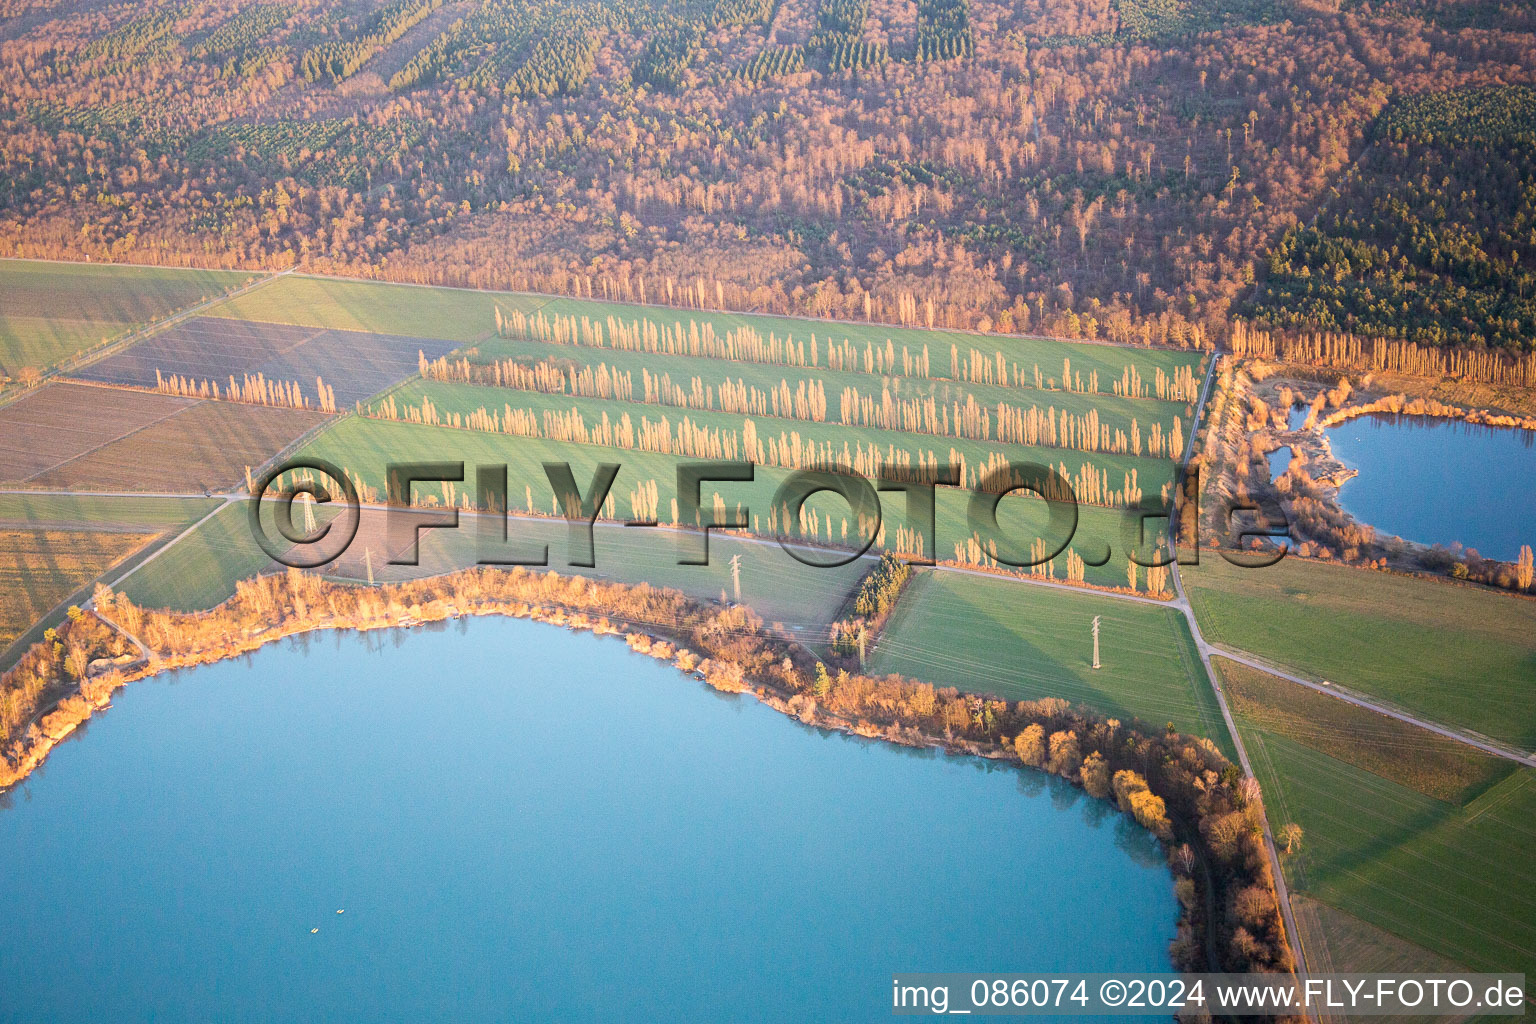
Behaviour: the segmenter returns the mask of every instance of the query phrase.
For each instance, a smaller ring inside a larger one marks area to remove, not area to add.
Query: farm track
[[[96,363],[207,309],[255,290],[277,279],[292,274],[295,267],[261,277],[233,291],[215,296],[173,313],[145,326],[135,329],[95,350],[83,353],[42,373],[39,381],[39,385]],[[0,408],[37,389],[33,388],[8,395],[0,395]],[[77,261],[47,261],[67,264]],[[122,264],[132,266],[144,266],[139,264]]]
[[[1324,685],[1242,652],[1222,648],[1206,640],[1186,594],[1176,560],[1169,567],[1176,595],[1172,601],[960,567],[938,566],[935,571],[999,578],[1029,585],[1061,589],[1176,609],[1185,618],[1243,770],[1253,776],[1253,767],[1211,659],[1223,657],[1293,683],[1474,748],[1479,752],[1534,768],[1536,758],[1364,698],[1331,685]],[[290,268],[226,294],[204,302],[135,331],[83,360],[79,365],[89,365],[215,305],[271,283],[279,277],[295,274],[298,268]],[[1306,980],[1307,964],[1274,838],[1266,820],[1265,841],[1299,978]],[[247,497],[237,492],[213,495],[223,499],[220,505],[121,576],[119,584],[231,503]],[[1189,426],[1183,464],[1188,464],[1215,373],[1216,361],[1213,356],[1208,366],[1193,422]],[[82,495],[141,498],[148,496],[188,499],[206,496],[181,493],[41,491],[0,489],[0,493]],[[301,277],[420,288],[483,292],[479,289],[300,273]],[[727,312],[654,304],[623,303],[615,305],[698,316]],[[745,315],[772,316],[778,319],[833,327],[844,322],[809,316],[767,314],[744,311]],[[517,292],[502,292],[545,302],[566,297]],[[1109,341],[1073,339],[1072,344],[1123,347]],[[780,543],[772,538],[742,537],[745,543],[768,545]],[[597,522],[594,527],[605,529],[625,528],[620,522]],[[871,322],[871,326],[906,329],[905,325]],[[999,341],[1010,337],[1035,338],[1031,336],[998,335]],[[57,369],[45,376],[57,376]]]
[[[20,482],[24,483],[51,472],[60,470],[76,460],[87,457],[109,446],[128,439],[141,432],[173,418],[192,406],[187,405],[173,409],[165,414],[154,419],[138,425],[126,432],[117,436],[103,441],[26,477]]]
[[[1187,598],[1179,570],[1179,560],[1175,556],[1168,566],[1176,595],[1175,605],[1184,614],[1211,687],[1244,771],[1249,778],[1255,777],[1251,761],[1212,662],[1213,648],[1204,638],[1192,606]],[[1291,950],[1297,979],[1305,986],[1308,975],[1307,962],[1272,827],[1267,812],[1264,817],[1264,839],[1277,896],[1287,933],[1286,940]],[[1208,361],[1208,366],[1180,465],[1187,466],[1199,433],[1200,422],[1215,376],[1218,360],[1213,352]],[[1171,550],[1177,552],[1177,520],[1170,516],[1169,535]],[[1309,1007],[1305,1015],[1309,1021],[1318,1019],[1316,1012]],[[1175,487],[1183,486],[1182,476],[1176,482]]]

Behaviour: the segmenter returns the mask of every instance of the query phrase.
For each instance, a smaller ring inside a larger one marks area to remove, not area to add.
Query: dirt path
[[[38,386],[58,377],[92,364],[182,321],[195,316],[217,304],[238,297],[294,272],[297,266],[260,277],[237,289],[204,300],[130,332],[95,350],[83,353],[75,359],[65,361],[41,373]],[[15,392],[0,399],[0,406],[35,391],[36,387]]]

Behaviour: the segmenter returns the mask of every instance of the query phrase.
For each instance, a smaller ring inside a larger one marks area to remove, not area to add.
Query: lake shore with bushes
[[[332,582],[295,571],[242,581],[235,596],[209,613],[185,614],[143,609],[102,587],[93,611],[72,616],[56,636],[32,649],[4,678],[0,690],[12,704],[24,693],[36,703],[5,736],[0,786],[14,786],[81,723],[108,704],[115,688],[151,675],[240,656],[273,641],[321,629],[384,629],[476,615],[506,615],[622,638],[637,652],[671,663],[722,691],[750,693],[765,704],[809,724],[893,742],[1012,762],[1059,775],[1098,798],[1108,799],[1163,841],[1181,912],[1170,954],[1180,969],[1279,972],[1293,969],[1263,841],[1263,813],[1257,786],[1206,740],[1102,717],[1058,699],[1010,702],[890,675],[877,678],[839,668],[834,674],[808,649],[770,633],[750,608],[698,603],[676,591],[514,570],[472,569],[426,580],[369,588]]]

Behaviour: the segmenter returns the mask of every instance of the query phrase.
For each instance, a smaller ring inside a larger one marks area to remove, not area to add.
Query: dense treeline
[[[1370,149],[1314,224],[1290,229],[1267,258],[1267,275],[1252,313],[1261,323],[1405,340],[1429,346],[1486,346],[1517,351],[1536,348],[1536,90],[1528,86],[1500,86],[1411,96],[1394,104],[1378,121]]]
[[[857,658],[861,667],[866,657],[869,646],[883,629],[901,594],[911,580],[913,571],[908,562],[888,550],[883,553],[873,568],[862,577],[852,597],[850,613],[839,618],[831,627],[831,647],[834,653],[847,658]]]
[[[595,68],[599,41],[595,30],[580,23],[556,27],[536,42],[528,59],[513,75],[506,87],[507,94],[513,96],[536,96],[543,97],[574,94],[579,91]]]
[[[970,0],[918,0],[917,57],[924,61],[946,60],[973,55],[975,48],[970,20]]]
[[[32,646],[0,679],[0,789],[14,781],[13,773],[24,760],[23,750],[42,737],[59,738],[86,715],[85,704],[106,696],[120,682],[111,674],[131,662],[135,653],[129,642],[78,607],[70,607],[67,620],[57,628],[48,628],[42,641]]]
[[[349,38],[327,40],[307,50],[300,61],[300,71],[305,81],[312,83],[327,75],[333,82],[340,82],[355,73],[381,49],[399,39],[406,32],[442,5],[443,0],[393,0],[373,13],[358,29],[356,35]]]
[[[1166,40],[1193,33],[1214,31],[1241,24],[1266,24],[1275,20],[1280,13],[1280,5],[1274,0],[1118,0],[1114,5],[1119,21],[1117,32],[1120,36],[1143,40]]]
[[[772,16],[774,8],[774,0],[717,0],[711,12],[709,20],[712,26],[742,26],[768,23]]]
[[[1249,327],[1245,322],[1237,321],[1230,341],[1234,354],[1346,370],[1385,371],[1423,377],[1449,377],[1464,381],[1514,385],[1525,387],[1536,386],[1536,352],[1512,353],[1507,351],[1423,346],[1414,342],[1371,339],[1340,333],[1269,331]]]
[[[294,15],[296,8],[287,3],[260,3],[238,13],[189,49],[189,55],[195,58],[228,58],[237,60],[254,49],[267,37]]]
[[[158,660],[155,671],[231,657],[293,632],[326,627],[371,628],[474,614],[508,614],[625,636],[637,651],[671,661],[724,690],[753,690],[765,703],[809,722],[915,745],[941,745],[1054,773],[1117,805],[1165,843],[1182,914],[1171,955],[1182,969],[1285,972],[1292,965],[1263,842],[1264,818],[1257,786],[1209,743],[1166,729],[1102,718],[1054,699],[1015,703],[893,676],[876,678],[844,670],[829,674],[804,648],[769,633],[750,609],[699,604],[675,591],[534,573],[480,568],[422,581],[373,587],[342,586],[296,570],[241,582],[234,597],[210,614],[187,615],[141,609],[101,588],[95,602],[102,613],[145,644]],[[0,784],[11,784],[37,764],[57,735],[101,707],[125,676],[108,674],[72,703],[50,733],[30,722],[0,752]],[[41,644],[0,680],[0,693],[11,695],[30,687],[55,694],[72,690],[55,655]],[[105,634],[87,614],[78,628]],[[38,709],[22,708],[22,723]]]
[[[875,66],[889,60],[889,47],[883,42],[867,41],[863,38],[869,5],[868,0],[823,0],[818,6],[816,26],[806,45],[806,51],[815,54],[831,71],[837,71]]]
[[[519,5],[498,2],[483,4],[468,15],[458,19],[414,57],[390,79],[390,89],[400,91],[435,83],[459,82],[468,87],[488,90],[500,88],[512,72],[537,31],[547,24],[547,10],[543,4]]]
[[[658,90],[675,91],[684,84],[686,70],[699,49],[702,29],[692,24],[679,24],[657,31],[641,52],[631,70],[632,79],[637,83],[645,83]]]
[[[104,58],[116,60],[135,56],[170,37],[178,24],[188,13],[186,8],[173,6],[154,11],[136,19],[96,40],[84,48],[83,56],[87,58]]]
[[[765,79],[782,75],[799,73],[805,70],[805,49],[801,44],[768,47],[753,56],[742,69],[740,73],[745,80],[759,82]]]

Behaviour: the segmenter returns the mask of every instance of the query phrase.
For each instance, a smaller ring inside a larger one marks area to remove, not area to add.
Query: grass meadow
[[[1472,730],[1529,750],[1536,746],[1536,602],[1479,588],[1292,559],[1264,569],[1241,569],[1205,551],[1200,566],[1183,569],[1181,575],[1205,636],[1213,643],[1248,653],[1300,674],[1337,683],[1441,723]]]
[[[145,497],[125,497],[48,493],[30,494],[13,492],[0,495],[0,523],[10,527],[26,524],[36,528],[99,531],[178,528],[194,522],[218,505],[218,500],[199,497],[177,498]]]
[[[25,367],[43,371],[74,355],[128,331],[239,286],[258,275],[247,272],[56,263],[0,259],[0,293],[6,297],[0,309],[0,373],[14,377]]]
[[[1183,617],[1177,610],[1085,592],[1081,593],[949,571],[924,571],[913,581],[876,645],[871,668],[878,673],[891,672],[1015,700],[1056,696],[1126,722],[1137,717],[1158,730],[1171,721],[1179,730],[1208,737],[1227,751],[1230,741]],[[1091,622],[1101,616],[1101,669],[1092,668]]]
[[[317,571],[365,583],[370,569],[375,583],[437,575],[476,565],[483,558],[531,560],[547,554],[548,568],[532,565],[527,569],[675,588],[700,600],[735,599],[731,558],[740,557],[741,600],[771,624],[782,624],[786,633],[818,647],[860,578],[872,563],[868,558],[837,566],[805,565],[774,543],[723,535],[710,536],[708,565],[678,565],[680,555],[692,552],[698,536],[681,539],[675,531],[599,527],[595,534],[595,567],[570,566],[569,529],[562,520],[509,518],[506,543],[482,543],[479,532],[483,517],[494,531],[500,527],[491,517],[463,516],[455,529],[425,528],[420,531],[416,565],[391,564],[392,557],[407,558],[407,549],[391,550],[382,510],[365,509],[357,538],[336,564]],[[233,594],[237,581],[276,567],[255,540],[248,522],[249,502],[231,502],[134,573],[120,589],[141,606],[193,611],[211,608]]]
[[[464,516],[457,528],[422,530],[416,566],[388,564],[382,536],[370,555],[375,580],[380,582],[436,575],[478,564],[484,558],[531,560],[546,557],[549,572],[674,588],[698,600],[736,599],[731,559],[740,557],[741,602],[753,608],[769,624],[782,624],[786,634],[818,647],[826,640],[828,628],[873,560],[870,556],[838,566],[806,565],[774,542],[721,534],[710,535],[707,565],[680,565],[680,553],[693,553],[698,536],[680,537],[676,531],[600,526],[594,531],[594,567],[571,566],[570,531],[564,521],[511,516],[507,521],[507,542],[500,544],[496,517]],[[345,560],[339,574],[362,581],[367,571],[356,551],[358,540]],[[479,531],[484,527],[491,531],[494,539],[483,543]],[[826,559],[827,552],[801,552],[808,558]],[[529,571],[546,571],[542,566],[529,565]]]
[[[234,500],[162,549],[157,556],[146,561],[116,588],[142,607],[195,611],[213,607],[232,595],[237,581],[257,574],[273,564],[253,535],[249,523],[249,502]]]
[[[1511,773],[1513,763],[1487,755],[1467,745],[1227,659],[1216,660],[1233,712],[1260,729],[1293,739],[1323,753],[1437,799],[1461,805],[1479,795]]]
[[[1465,970],[1461,965],[1367,922],[1339,908],[1293,892],[1291,903],[1310,970],[1315,973],[1445,973]],[[1378,1022],[1422,1020],[1417,1018],[1378,1017],[1366,1018]],[[1331,1024],[1353,1018],[1329,1014],[1324,1020]]]
[[[304,445],[302,455],[323,457],[346,470],[380,495],[384,495],[386,467],[391,462],[464,461],[468,479],[454,494],[470,489],[476,464],[507,465],[509,502],[515,511],[527,511],[530,493],[535,514],[553,513],[553,494],[542,466],[545,460],[568,461],[578,485],[586,489],[599,462],[617,462],[621,467],[612,489],[613,509],[605,517],[636,518],[630,496],[642,486],[656,485],[656,518],[669,524],[678,464],[694,461],[657,453],[606,448],[508,435],[348,416],[341,418]],[[1112,554],[1101,566],[1085,566],[1086,582],[1125,587],[1128,575],[1123,553],[1135,544],[1136,518],[1115,510],[1081,505],[1071,539],[1072,549],[1098,560],[1106,549]],[[753,481],[702,485],[702,507],[708,510],[716,493],[731,512],[739,502],[750,514],[758,536],[771,535],[769,511],[785,471],[758,466]],[[1020,552],[1027,552],[1033,538],[1049,538],[1053,548],[1066,540],[1065,530],[1051,527],[1046,503],[1030,496],[1016,495],[1002,499],[997,518],[1006,538],[1014,538]],[[970,491],[941,487],[936,494],[935,535],[938,558],[954,558],[956,545],[971,537]],[[853,516],[842,496],[822,493],[806,504],[820,515],[815,537],[824,542],[843,543],[842,521]],[[889,542],[895,526],[910,526],[903,494],[893,491],[881,496]],[[415,492],[442,497],[441,487],[428,486]],[[1065,555],[1055,560],[1057,577],[1065,577]],[[849,537],[857,537],[857,522],[849,525]],[[1156,530],[1161,521],[1152,522],[1148,531]],[[803,536],[793,528],[790,537]]]
[[[1064,359],[1069,359],[1075,372],[1087,374],[1097,369],[1104,381],[1119,378],[1126,366],[1133,366],[1149,381],[1159,367],[1170,373],[1177,366],[1197,367],[1202,356],[1194,352],[1130,348],[1102,344],[906,328],[877,324],[806,320],[772,316],[677,309],[537,295],[427,287],[290,274],[211,309],[210,315],[282,323],[441,338],[469,343],[491,338],[495,328],[495,309],[603,319],[612,315],[628,320],[650,319],[659,324],[711,323],[719,335],[745,324],[781,336],[847,339],[854,344],[894,342],[929,346],[935,366],[947,365],[949,345],[1004,351],[1009,358],[1025,363],[1038,363],[1044,372],[1059,375]]]
[[[1534,835],[1529,821],[1536,810],[1536,772],[1225,659],[1215,660],[1263,791],[1272,827],[1296,822],[1305,831],[1301,849],[1281,859],[1293,888],[1324,905],[1313,925],[1339,970],[1380,970],[1395,962],[1402,969],[1433,970],[1437,956],[1475,970],[1524,970],[1536,952],[1536,862],[1524,852]],[[1331,921],[1333,913],[1347,915],[1352,921]]]
[[[1529,856],[1536,813],[1536,771],[1519,768],[1469,802],[1460,805],[1435,798],[1239,718],[1273,826],[1296,822],[1305,832],[1302,850],[1282,859],[1293,888],[1417,946],[1478,971],[1526,971],[1536,956],[1536,859]]]

